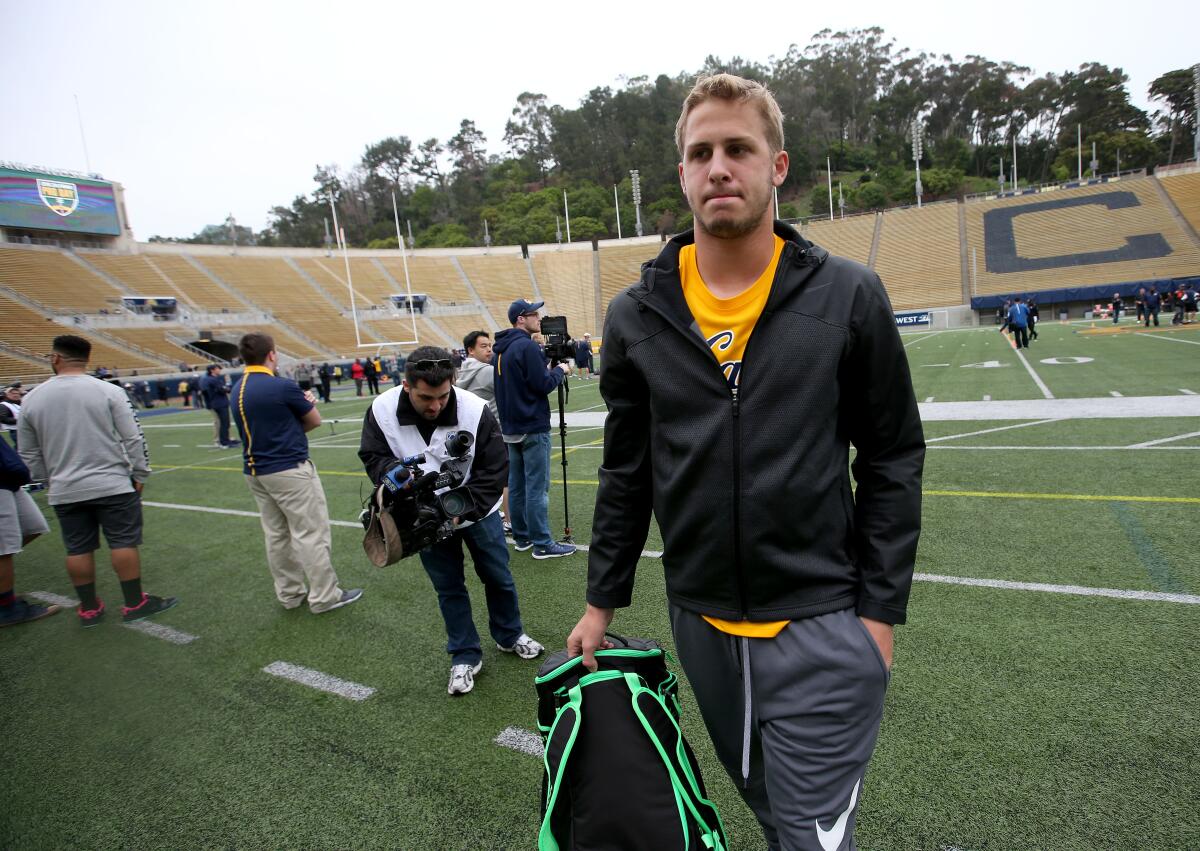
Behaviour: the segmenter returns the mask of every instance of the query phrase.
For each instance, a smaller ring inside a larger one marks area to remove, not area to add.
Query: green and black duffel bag
[[[680,708],[676,692],[677,677],[668,671],[666,653],[656,641],[608,635],[614,648],[596,651],[597,672],[588,672],[580,657],[568,658],[565,649],[550,656],[539,670],[535,682],[538,695],[538,724],[544,743],[543,818],[538,838],[539,851],[588,851],[645,849],[649,851],[725,851],[728,845],[720,815],[707,797],[697,762],[679,727]]]

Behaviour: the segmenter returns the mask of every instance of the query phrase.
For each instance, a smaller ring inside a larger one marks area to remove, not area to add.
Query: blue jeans
[[[509,492],[510,522],[512,526],[514,540],[518,542],[530,541],[537,546],[548,546],[554,543],[550,531],[548,513],[549,499],[550,433],[527,434],[523,442],[519,444],[506,443],[509,455]]]
[[[473,622],[470,600],[464,579],[464,557],[462,547],[464,540],[471,555],[476,573],[484,586],[489,616],[489,631],[496,643],[504,647],[511,647],[523,632],[516,589],[509,567],[508,549],[499,512],[493,514],[421,552],[420,559],[436,591],[448,638],[447,651],[452,655],[452,664],[478,664],[482,657],[480,638]]]

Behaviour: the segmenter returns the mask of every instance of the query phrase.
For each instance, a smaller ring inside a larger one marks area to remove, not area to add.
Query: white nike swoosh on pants
[[[849,817],[855,806],[861,779],[854,784],[848,808],[839,815],[833,827],[827,831],[821,827],[819,820],[814,819],[814,823],[821,846],[824,851],[837,851],[843,841]]]

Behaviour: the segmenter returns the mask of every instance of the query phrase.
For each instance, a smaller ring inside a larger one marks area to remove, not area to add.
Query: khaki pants
[[[266,543],[268,565],[274,579],[277,597],[285,608],[295,608],[303,603],[306,593],[311,612],[318,613],[325,611],[340,600],[342,592],[331,562],[331,535],[327,504],[317,471],[311,461],[305,461],[293,469],[257,476],[246,476],[247,483],[259,507]]]

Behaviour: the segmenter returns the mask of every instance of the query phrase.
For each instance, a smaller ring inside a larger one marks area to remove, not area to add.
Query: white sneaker
[[[543,653],[545,648],[539,643],[523,632],[511,647],[504,647],[497,644],[497,648],[503,652],[514,653],[519,657],[523,659],[535,659]]]
[[[456,664],[452,666],[448,688],[448,694],[453,695],[470,693],[474,685],[474,675],[478,674],[482,666],[482,661],[473,666],[466,664]]]

